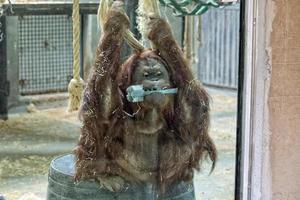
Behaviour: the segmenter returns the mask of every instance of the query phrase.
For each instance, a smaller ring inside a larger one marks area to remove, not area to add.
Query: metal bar
[[[221,39],[221,37],[223,34],[220,23],[221,23],[221,20],[224,20],[220,17],[220,13],[222,13],[218,11],[220,10],[215,10],[216,14],[216,22],[217,28],[215,33],[216,35],[216,57],[215,55],[216,63],[216,83],[219,85],[221,85],[220,80],[223,78],[220,75],[220,69],[223,67],[221,61],[221,54],[223,54],[223,49],[221,48],[221,44],[224,42]]]
[[[221,32],[223,32],[220,37],[220,47],[221,51],[220,60],[220,65],[219,76],[220,78],[219,83],[222,85],[224,85],[225,80],[221,77],[224,77],[225,73],[224,74],[225,64],[225,60],[224,58],[226,57],[224,53],[223,52],[226,45],[225,42],[226,31],[225,27],[226,25],[225,16],[225,12],[220,12],[220,19],[219,19],[221,22],[221,29],[220,27]]]
[[[20,94],[23,96],[23,97],[29,95],[37,95],[48,94],[53,93],[51,94],[58,93],[62,93],[67,92],[66,89],[46,89],[40,92],[38,91],[27,91]]]
[[[16,16],[9,16],[11,17],[6,17],[6,35],[8,36],[6,41],[7,45],[6,49],[7,55],[7,80],[8,78],[10,85],[9,83],[10,88],[8,100],[8,105],[9,109],[10,107],[18,104],[19,102],[19,53],[18,26],[18,17]]]
[[[84,19],[85,19],[84,15],[80,15],[80,34],[81,32],[80,37],[80,77],[83,78],[84,76]]]
[[[132,0],[130,1],[125,1],[125,11],[130,20],[130,31],[134,34],[136,38],[140,38],[139,32],[138,31],[136,27],[137,27],[136,20],[136,13],[135,11],[138,6],[138,0]],[[126,60],[132,53],[132,49],[130,47],[127,43],[124,43],[121,52],[121,60],[122,62]]]
[[[213,87],[214,88],[225,89],[229,89],[233,91],[237,91],[237,88],[225,85],[212,83],[203,83],[204,86]]]
[[[6,48],[7,44],[6,39],[6,18],[3,14],[3,16],[0,16],[0,63],[0,119],[2,119],[6,120],[8,117],[8,99],[7,101],[8,95],[8,91],[7,70],[7,55]]]
[[[252,55],[253,45],[253,30],[254,26],[253,19],[253,2],[251,1],[245,2],[241,0],[240,7],[240,12],[239,19],[240,17],[239,30],[240,37],[239,42],[239,57],[238,80],[238,107],[237,111],[236,148],[235,176],[235,200],[245,200],[250,199],[249,194],[249,189],[251,185],[251,182],[249,174],[251,170],[250,161],[251,148],[249,143],[251,122],[250,114],[251,112],[251,106],[252,88],[251,84],[252,80],[252,63],[253,59]]]
[[[72,3],[56,3],[58,2],[52,3],[42,2],[38,2],[36,3],[12,4],[13,9],[13,13],[10,12],[10,9],[5,9],[9,7],[9,4],[3,4],[3,8],[7,11],[4,14],[7,16],[22,15],[51,15],[68,14],[72,15]],[[99,5],[99,3],[81,3],[80,6],[80,14],[97,14],[97,10]]]
[[[215,10],[211,13],[213,13],[213,20],[214,18],[213,25],[214,29],[213,30],[213,36],[212,40],[213,44],[212,48],[213,48],[212,50],[213,54],[210,54],[214,56],[210,58],[214,59],[213,60],[213,78],[211,83],[216,83],[217,77],[217,73],[216,73],[218,65],[217,67],[217,57],[216,59],[217,54],[216,54],[218,49],[217,48],[217,31],[218,27],[216,23],[215,19],[217,19],[217,14]]]
[[[243,2],[242,1],[240,5],[241,7],[240,16],[239,39],[240,37],[239,44],[239,56],[238,79],[238,86],[237,119],[236,124],[237,122],[236,131],[236,149],[235,172],[235,200],[241,200],[243,199],[243,195],[244,189],[242,184],[243,184],[243,173],[242,169],[243,169],[242,155],[243,135],[243,121],[242,121],[244,113],[243,112],[243,107],[244,97],[243,92],[245,78],[244,80],[244,72],[245,64],[244,60],[245,58],[244,49],[246,48],[245,43],[245,6]]]

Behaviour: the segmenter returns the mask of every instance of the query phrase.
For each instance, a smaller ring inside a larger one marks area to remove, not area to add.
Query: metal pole
[[[7,64],[6,39],[6,18],[3,14],[1,17],[0,15],[0,119],[2,119],[6,120],[8,117],[7,112],[8,114],[8,100],[7,100],[9,93],[9,85],[7,79]]]
[[[138,6],[138,0],[132,0],[128,1],[125,1],[125,9],[126,13],[128,16],[130,20],[130,29],[133,34],[134,34],[137,39],[140,39],[141,36],[137,28],[136,17],[137,17],[135,12]],[[121,52],[121,62],[125,61],[132,53],[132,49],[131,48],[128,44],[124,43]]]

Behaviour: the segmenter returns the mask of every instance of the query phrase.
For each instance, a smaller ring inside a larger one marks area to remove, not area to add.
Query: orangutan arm
[[[209,96],[198,79],[195,78],[191,70],[190,65],[189,67],[185,58],[182,51],[176,42],[174,38],[169,24],[165,20],[158,18],[151,20],[150,25],[151,29],[148,36],[152,41],[158,50],[160,55],[167,63],[170,69],[172,76],[172,78],[175,83],[176,87],[179,87],[178,100],[180,103],[179,115],[182,116],[180,123],[184,126],[188,127],[189,136],[193,136],[191,142],[197,142],[202,136],[200,135],[207,135],[209,123]],[[213,151],[213,147],[211,147],[211,151]]]
[[[176,180],[189,179],[193,173],[192,169],[199,169],[199,163],[207,154],[213,162],[212,168],[214,168],[216,157],[216,151],[214,143],[208,134],[209,120],[209,96],[199,81],[194,76],[184,57],[183,53],[173,37],[169,24],[162,19],[153,19],[150,25],[151,29],[149,34],[149,38],[158,50],[161,57],[167,62],[175,87],[178,87],[178,93],[176,99],[177,103],[175,116],[180,116],[175,123],[177,124],[176,130],[177,134],[174,140],[178,142],[170,142],[163,145],[161,159],[160,168],[162,180],[167,185]]]
[[[106,143],[107,145],[106,135],[110,134],[109,124],[112,123],[111,120],[118,117],[118,110],[121,106],[121,101],[116,80],[116,74],[120,67],[119,63],[120,51],[123,39],[123,35],[129,24],[128,18],[121,12],[113,9],[108,12],[108,21],[104,24],[102,36],[96,51],[96,57],[94,67],[91,72],[87,85],[84,91],[82,104],[80,114],[83,124],[80,137],[79,142],[75,151],[76,159],[76,179],[96,177],[110,170],[110,162],[107,158]]]
[[[127,16],[121,11],[115,10],[113,9],[109,11],[107,18],[107,22],[104,24],[102,36],[96,51],[96,56],[94,68],[98,72],[100,76],[104,77],[103,79],[110,77],[114,79],[117,73],[118,69],[120,65],[120,52],[124,37],[125,30],[129,27],[129,20]]]
[[[172,74],[176,73],[178,75],[174,79],[176,85],[182,84],[182,80],[189,82],[193,79],[193,75],[181,49],[174,39],[170,26],[166,21],[160,18],[156,18],[151,20],[150,25],[149,23],[150,31],[148,37],[154,44],[158,51],[160,55],[167,63],[170,69]]]

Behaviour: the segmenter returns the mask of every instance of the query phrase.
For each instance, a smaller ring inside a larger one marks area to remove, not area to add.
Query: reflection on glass
[[[210,10],[200,17],[187,17],[183,26],[183,19],[174,17],[169,10],[162,14],[166,21],[154,19],[154,23],[149,26],[151,40],[160,53],[148,50],[141,54],[128,58],[131,53],[126,49],[121,50],[119,43],[122,37],[122,30],[126,25],[126,19],[118,13],[110,14],[115,20],[104,29],[101,35],[108,38],[102,40],[101,48],[96,52],[100,32],[95,15],[83,15],[82,20],[82,67],[87,85],[83,101],[80,122],[77,112],[67,113],[67,86],[72,76],[72,19],[69,14],[49,15],[15,15],[5,17],[6,26],[2,26],[6,36],[7,78],[10,82],[10,93],[8,97],[9,119],[5,121],[0,120],[0,194],[7,199],[17,199],[21,197],[32,199],[56,199],[54,194],[75,199],[90,199],[105,195],[107,199],[121,192],[127,195],[128,199],[152,199],[172,197],[179,197],[189,199],[234,199],[234,194],[237,84],[239,28],[239,11],[238,4],[224,8]],[[213,160],[217,151],[218,157],[215,168],[210,175]],[[74,188],[73,192],[57,194],[68,187]],[[184,44],[184,55],[175,42]],[[188,58],[189,69],[184,61],[184,57]],[[208,111],[210,115],[210,128],[208,129]],[[168,23],[171,24],[173,35],[168,28]],[[119,63],[127,60],[121,69]],[[126,97],[131,86],[130,98]],[[74,175],[79,182],[74,183]],[[210,111],[207,106],[210,98]],[[196,79],[202,80],[202,86]],[[200,171],[194,171],[199,167]]]

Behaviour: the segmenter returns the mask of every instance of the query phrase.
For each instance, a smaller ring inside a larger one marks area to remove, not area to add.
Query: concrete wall
[[[272,200],[295,200],[300,198],[300,36],[300,0],[273,0],[274,9],[273,11],[274,18],[272,23],[272,27],[270,45],[272,52],[272,65],[270,89],[268,101],[269,107],[269,122],[271,134],[270,143],[270,155],[272,178]],[[271,19],[272,13],[269,12],[267,18]]]
[[[242,142],[242,179],[241,192],[243,199],[252,200],[297,200],[300,196],[300,101],[300,41],[299,37],[300,33],[300,0],[254,0],[252,1],[245,1],[245,42],[244,46],[245,56],[245,67],[244,76],[242,128],[243,135]]]

